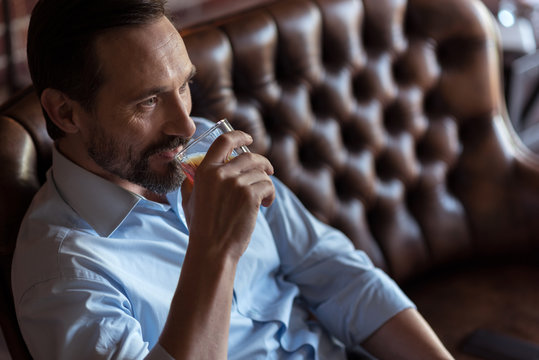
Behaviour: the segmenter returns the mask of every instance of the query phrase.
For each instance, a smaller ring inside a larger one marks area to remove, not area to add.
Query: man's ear
[[[42,92],[41,99],[41,103],[50,118],[54,123],[57,126],[66,133],[75,133],[79,130],[74,117],[74,101],[70,99],[67,95],[60,91],[52,88],[47,88]]]

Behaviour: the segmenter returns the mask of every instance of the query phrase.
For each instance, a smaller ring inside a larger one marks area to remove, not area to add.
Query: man
[[[429,359],[451,358],[411,303],[385,274],[373,267],[364,253],[352,250],[350,243],[341,233],[316,221],[278,180],[272,178],[273,168],[266,158],[256,154],[243,154],[225,163],[231,149],[252,143],[251,136],[237,130],[222,136],[215,142],[197,171],[194,185],[184,182],[174,156],[196,132],[208,126],[206,122],[190,118],[191,104],[189,82],[196,72],[179,34],[164,14],[164,3],[158,0],[40,0],[32,14],[28,38],[28,57],[32,77],[43,107],[49,133],[54,139],[53,163],[45,184],[36,196],[21,227],[13,264],[14,301],[23,335],[34,358],[53,359],[117,358],[122,359],[221,359],[226,358],[257,359],[345,359],[344,345],[351,348],[361,345],[380,358]]]

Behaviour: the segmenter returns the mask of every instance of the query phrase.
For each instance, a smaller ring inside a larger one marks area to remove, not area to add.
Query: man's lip
[[[166,150],[158,153],[159,156],[162,157],[169,159],[171,159],[176,158],[176,157],[178,154],[183,148],[183,146],[179,146],[179,147],[170,150]]]

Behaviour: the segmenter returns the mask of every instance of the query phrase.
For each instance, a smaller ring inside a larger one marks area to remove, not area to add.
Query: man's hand
[[[190,233],[190,246],[200,246],[207,251],[215,251],[221,254],[229,254],[238,261],[247,246],[254,228],[260,205],[269,206],[273,201],[275,197],[273,184],[269,176],[273,174],[273,168],[269,161],[263,156],[251,153],[245,153],[228,161],[230,155],[234,148],[252,143],[252,137],[240,131],[234,131],[222,135],[214,142],[196,172],[193,186],[186,181],[182,187],[183,206]]]

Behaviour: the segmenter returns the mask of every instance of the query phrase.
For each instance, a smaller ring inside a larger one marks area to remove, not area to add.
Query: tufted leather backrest
[[[52,143],[46,132],[45,125],[38,99],[32,89],[28,88],[13,98],[0,108],[0,161],[2,168],[0,175],[0,268],[1,273],[0,294],[0,325],[11,355],[12,359],[28,359],[29,355],[19,332],[15,315],[10,284],[11,262],[20,223],[32,198],[44,181],[45,171],[50,167]]]
[[[344,231],[358,248],[365,250],[376,263],[401,282],[442,264],[498,254],[520,256],[537,250],[536,235],[539,231],[539,161],[517,139],[505,114],[500,81],[499,47],[490,15],[478,0],[278,0],[268,5],[196,28],[182,29],[182,35],[198,73],[192,85],[193,114],[216,120],[227,117],[235,127],[251,133],[256,140],[250,149],[268,156],[280,177],[318,218]],[[0,157],[3,168],[0,177],[0,252],[3,276],[1,301],[10,304],[9,271],[18,226],[33,194],[44,180],[45,171],[50,165],[51,146],[36,96],[30,88],[0,108]],[[13,315],[3,311],[0,317],[9,345],[16,343],[18,333],[6,331],[6,320],[17,326]]]
[[[265,154],[275,166],[277,175],[291,188],[317,217],[343,230],[358,248],[364,249],[376,264],[386,269],[400,281],[437,265],[466,258],[475,253],[490,254],[512,251],[519,254],[529,248],[537,227],[532,215],[538,208],[537,197],[524,206],[516,203],[528,194],[537,194],[537,160],[523,147],[508,126],[501,94],[498,42],[490,14],[478,0],[286,0],[201,28],[184,31],[185,42],[198,71],[192,89],[195,114],[216,120],[226,116],[233,125],[255,135],[253,150]],[[515,230],[515,224],[522,224],[524,231]]]

